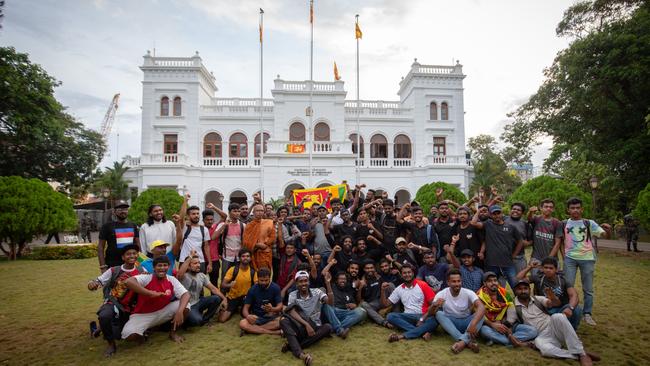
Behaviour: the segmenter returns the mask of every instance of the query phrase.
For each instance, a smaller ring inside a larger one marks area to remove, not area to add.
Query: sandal
[[[451,350],[454,354],[458,354],[464,350],[465,346],[464,342],[460,341],[455,343],[451,346]]]
[[[388,340],[390,344],[391,343],[396,342],[400,340],[399,335],[395,333],[393,333],[389,336]]]
[[[472,341],[467,344],[467,348],[468,348],[473,351],[471,352],[478,353],[480,351],[478,343],[476,341]]]
[[[303,354],[304,356],[302,359],[305,366],[311,366],[312,364],[313,358],[311,354],[305,353],[307,354]]]
[[[289,345],[286,341],[281,348],[281,353],[286,353],[289,349]]]

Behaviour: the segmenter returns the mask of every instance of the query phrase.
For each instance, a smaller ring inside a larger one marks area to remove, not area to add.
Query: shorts
[[[259,316],[256,321],[256,325],[263,325],[276,319],[280,316],[278,315],[266,315],[262,316]]]
[[[226,312],[227,311],[233,313],[237,311],[238,309],[241,311],[242,306],[243,308],[245,296],[242,296],[234,299],[227,298],[227,302],[228,300]]]

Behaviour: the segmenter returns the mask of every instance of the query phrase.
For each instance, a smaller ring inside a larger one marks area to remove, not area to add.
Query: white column
[[[394,166],[394,146],[392,141],[389,141],[387,145],[387,149],[388,165],[390,167]]]

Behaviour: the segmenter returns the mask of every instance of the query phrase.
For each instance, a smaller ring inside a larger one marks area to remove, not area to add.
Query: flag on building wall
[[[334,77],[335,81],[341,80],[340,79],[340,77],[336,62],[334,62]]]
[[[306,199],[303,207],[309,208],[314,204],[321,204],[326,201],[327,197],[331,192],[331,198],[339,198],[342,202],[347,196],[347,186],[343,183],[338,185],[329,186],[318,188],[302,189],[293,191],[293,197],[294,205],[297,206],[305,197]],[[329,200],[325,205],[329,210],[330,208]]]
[[[298,154],[299,153],[304,153],[306,149],[305,146],[305,144],[287,144],[286,147],[285,152],[290,153]]]
[[[358,39],[362,39],[362,35],[363,35],[358,23],[359,22],[355,23],[355,38]]]

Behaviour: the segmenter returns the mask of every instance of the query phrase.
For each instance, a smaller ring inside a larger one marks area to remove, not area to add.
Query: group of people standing
[[[287,340],[281,351],[290,352],[309,366],[314,358],[303,349],[332,334],[346,340],[352,327],[366,319],[392,330],[388,342],[418,338],[431,339],[438,325],[454,339],[450,351],[457,354],[467,348],[477,353],[481,336],[488,344],[536,347],[544,356],[576,359],[586,365],[599,358],[585,351],[575,331],[582,320],[593,326],[593,277],[597,253],[592,238],[609,234],[610,226],[582,218],[582,202],[574,197],[566,203],[570,219],[561,222],[553,217],[555,202],[547,199],[528,209],[521,202],[510,205],[509,215],[504,215],[498,191],[475,196],[462,205],[443,198],[444,190],[437,190],[438,203],[425,211],[416,201],[395,206],[394,201],[358,184],[344,199],[328,197],[325,202],[307,207],[305,200],[294,206],[290,200],[276,210],[256,195],[251,205],[231,203],[225,212],[208,202],[205,210],[188,205],[189,195],[185,196],[181,210],[168,221],[160,205],[151,205],[147,222],[140,227],[127,221],[128,202],[117,202],[114,211],[116,221],[103,225],[99,237],[99,267],[101,275],[87,284],[90,291],[103,287],[105,301],[98,311],[99,329],[108,343],[107,357],[115,353],[118,338],[142,342],[153,328],[168,329],[171,340],[183,341],[177,332],[181,327],[209,325],[212,319],[225,322],[238,312],[241,333],[280,335]],[[583,289],[583,307],[579,306],[579,296],[573,286],[579,270]],[[525,247],[532,246],[531,259],[524,256]],[[559,271],[559,257],[564,265],[564,271]]]

